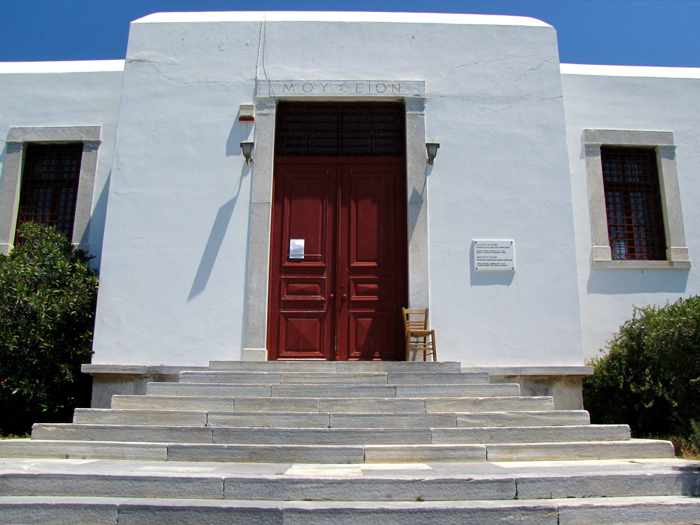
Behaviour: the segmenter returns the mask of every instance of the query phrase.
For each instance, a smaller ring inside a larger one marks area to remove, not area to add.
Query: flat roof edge
[[[382,12],[340,11],[222,11],[220,12],[159,12],[150,14],[135,20],[131,23],[143,24],[148,23],[249,22],[306,22],[310,21],[321,22],[381,23],[449,24],[456,25],[497,25],[543,27],[552,27],[545,22],[534,18],[518,16],[448,13]]]
[[[96,60],[94,61],[45,61],[23,62],[0,62],[0,74],[49,74],[72,73],[107,72],[123,72],[125,60]]]
[[[601,65],[571,64],[562,63],[559,71],[564,75],[627,77],[658,78],[700,79],[700,68],[688,67],[669,67],[647,66],[611,65]]]

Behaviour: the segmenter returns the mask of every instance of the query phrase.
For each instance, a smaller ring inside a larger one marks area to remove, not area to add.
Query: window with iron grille
[[[71,240],[74,222],[83,144],[79,143],[57,144],[48,144],[28,143],[25,147],[17,225],[28,221],[54,226]]]
[[[656,154],[656,150],[651,148],[616,147],[602,146],[601,151],[602,166],[609,239],[613,260],[666,260],[666,247]]]

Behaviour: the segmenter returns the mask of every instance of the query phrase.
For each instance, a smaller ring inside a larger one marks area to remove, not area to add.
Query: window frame
[[[18,216],[22,174],[26,148],[29,143],[82,143],[82,152],[74,221],[71,241],[74,246],[87,248],[89,225],[93,201],[93,194],[97,164],[98,149],[101,142],[101,126],[76,126],[48,127],[39,126],[35,127],[11,127],[6,138],[0,185],[0,253],[8,254],[13,247]]]
[[[591,262],[594,269],[665,269],[688,270],[691,265],[685,235],[676,162],[676,148],[672,131],[584,129],[583,134],[583,143],[588,181],[588,190],[591,231]],[[619,147],[640,147],[653,149],[656,153],[657,167],[663,224],[666,241],[666,260],[613,260],[609,241],[601,151],[602,146]]]

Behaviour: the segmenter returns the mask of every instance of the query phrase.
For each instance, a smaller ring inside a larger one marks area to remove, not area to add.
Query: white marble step
[[[8,496],[140,497],[299,501],[412,501],[504,500],[549,498],[700,495],[700,465],[677,460],[628,462],[618,461],[582,461],[580,465],[567,462],[553,462],[529,466],[482,463],[457,464],[439,463],[357,465],[311,465],[218,463],[160,462],[94,460],[89,463],[78,460],[67,460],[59,463],[54,460],[16,459],[0,463],[0,495]]]
[[[647,523],[678,525],[700,522],[700,499],[681,496],[664,496],[605,498],[512,500],[487,500],[428,502],[423,501],[405,502],[301,502],[192,499],[88,497],[4,496],[0,498],[0,523],[48,525],[86,523],[102,525],[125,525],[170,523],[200,525],[229,525],[233,524],[282,525],[424,525],[428,523],[439,525],[509,525],[588,525],[606,523],[623,525]]]
[[[267,385],[292,384],[342,384],[349,385],[353,384],[370,385],[387,385],[388,374],[381,372],[351,373],[321,372],[288,372],[256,371],[184,371],[179,374],[179,382],[183,383],[218,384],[240,384]]]
[[[279,360],[258,362],[250,361],[210,361],[209,366],[210,370],[245,371],[280,372],[326,372],[330,373],[337,372],[343,373],[380,372],[452,372],[457,373],[461,372],[462,365],[458,362],[424,362],[386,361],[335,361],[313,360]]]
[[[429,385],[402,385],[398,386],[386,385],[350,384],[303,384],[243,385],[215,383],[211,384],[152,382],[147,384],[147,394],[160,395],[215,396],[248,397],[310,397],[314,398],[335,397],[353,398],[368,397],[395,397],[400,398],[413,397],[518,396],[520,392],[519,384],[507,384]]]
[[[124,409],[181,410],[194,410],[219,412],[307,412],[377,414],[427,414],[443,412],[489,412],[493,411],[554,410],[554,400],[549,396],[532,397],[528,396],[455,397],[415,398],[406,399],[386,398],[359,398],[355,399],[335,398],[263,398],[203,396],[131,395],[114,395],[112,399],[112,408]]]
[[[303,444],[307,445],[384,444],[477,444],[504,443],[541,443],[575,441],[617,441],[629,439],[630,431],[628,425],[586,425],[519,427],[437,428],[425,429],[357,428],[347,429],[333,428],[327,429],[199,427],[131,425],[61,424],[38,423],[34,425],[32,433],[33,438],[45,440],[70,440],[140,442],[220,443],[241,444]]]
[[[365,445],[216,444],[207,443],[191,444],[162,442],[158,443],[138,442],[46,440],[30,439],[0,440],[0,458],[54,458],[140,460],[165,461],[295,463],[330,464],[445,462],[476,462],[493,461],[544,461],[616,459],[670,458],[674,456],[673,445],[668,441],[635,439],[619,441],[579,441],[556,443],[485,444]]]
[[[355,414],[308,412],[281,412],[280,413],[195,411],[157,410],[75,409],[73,422],[77,424],[101,424],[207,426],[249,427],[316,428],[400,428],[530,426],[583,425],[590,423],[588,412],[584,411],[553,411],[462,413],[422,414],[399,415],[393,414]]]
[[[355,372],[350,373],[332,372],[284,372],[240,371],[236,372],[226,371],[184,371],[179,374],[179,381],[183,383],[203,383],[268,385],[281,384],[349,384],[405,385],[482,384],[489,383],[489,377],[487,373],[433,372],[435,373],[405,372],[398,373],[390,372],[367,372],[363,373]]]
[[[528,410],[545,411],[554,409],[553,397],[547,396],[498,396],[476,397],[388,398],[282,398],[260,397],[151,395],[113,395],[111,406],[115,409],[192,410],[199,411],[234,412],[301,412],[399,414],[425,414],[447,412],[524,411]]]

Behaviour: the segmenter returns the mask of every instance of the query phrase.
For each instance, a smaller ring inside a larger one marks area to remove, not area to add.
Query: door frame
[[[275,128],[277,103],[281,100],[295,100],[296,97],[258,97],[255,102],[255,125],[254,132],[255,148],[253,166],[251,170],[251,193],[247,245],[241,361],[267,361],[267,326],[270,248],[271,244],[271,222],[273,179],[275,156]],[[428,188],[428,180],[432,167],[427,163],[425,147],[425,101],[424,82],[422,92],[416,96],[415,88],[408,97],[370,97],[365,96],[333,98],[313,97],[316,101],[352,101],[403,100],[405,109],[405,122],[406,144],[405,153],[408,280],[408,307],[429,307]],[[304,97],[305,101],[311,101],[312,97]]]

